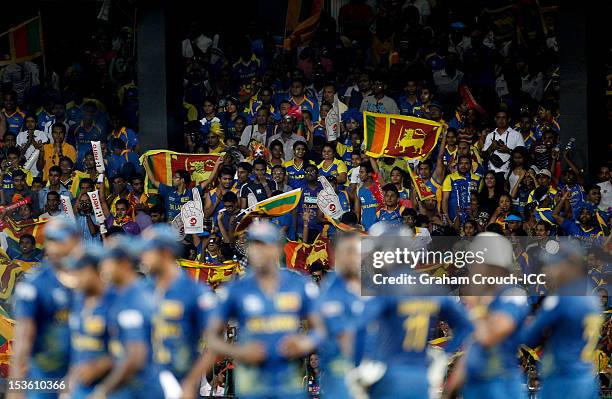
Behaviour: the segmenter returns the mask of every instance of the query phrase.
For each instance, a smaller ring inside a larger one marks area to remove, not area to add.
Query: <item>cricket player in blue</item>
[[[289,399],[306,397],[302,387],[303,376],[299,359],[315,350],[323,338],[324,332],[320,321],[314,314],[314,302],[318,293],[318,287],[311,281],[290,271],[278,268],[283,249],[280,232],[276,226],[268,222],[255,222],[247,232],[247,253],[249,265],[253,272],[230,285],[225,292],[218,292],[220,300],[217,312],[211,317],[207,335],[207,341],[209,349],[191,372],[200,376],[213,365],[215,355],[230,356],[236,360],[235,379],[237,395],[244,399]],[[225,342],[222,333],[230,319],[237,320],[240,338],[238,343]],[[308,334],[300,333],[300,326],[303,319],[308,319],[310,330]]]
[[[385,363],[386,370],[383,376],[367,390],[371,398],[400,398],[413,399],[427,398],[431,389],[436,389],[440,387],[430,387],[428,377],[429,363],[427,353],[427,345],[432,327],[440,320],[446,321],[453,330],[453,336],[444,349],[447,354],[452,354],[457,350],[471,331],[471,325],[463,306],[451,297],[422,297],[378,296],[367,302],[364,310],[363,319],[368,325],[368,330],[377,325],[376,335],[367,340],[369,346],[361,363],[363,366],[370,361]]]
[[[528,346],[535,347],[543,343],[543,355],[540,364],[541,389],[537,397],[544,399],[550,399],[563,397],[577,399],[594,399],[599,397],[593,362],[603,320],[600,302],[596,296],[591,295],[592,290],[586,276],[581,245],[572,238],[558,243],[549,241],[543,252],[544,271],[553,291],[550,296],[545,298],[532,323],[526,326],[522,332],[522,339]]]
[[[455,375],[457,382],[464,380],[463,399],[487,398],[492,399],[505,399],[524,398],[526,394],[522,389],[523,382],[517,355],[520,344],[520,333],[521,327],[528,313],[528,305],[526,293],[523,289],[509,285],[482,284],[471,287],[475,290],[472,294],[477,302],[472,312],[475,328],[472,342],[457,369]],[[512,245],[506,238],[490,231],[477,235],[469,249],[475,253],[482,250],[484,262],[471,264],[469,271],[472,277],[478,274],[489,277],[500,277],[509,276],[513,266],[513,258]]]
[[[10,378],[22,380],[60,379],[65,377],[68,370],[70,355],[70,334],[68,322],[72,293],[59,279],[59,274],[64,267],[63,263],[72,250],[78,246],[79,234],[75,225],[62,218],[58,218],[48,222],[45,230],[46,236],[45,256],[38,272],[29,276],[16,286],[16,320],[15,337],[20,337],[14,341],[14,353],[10,370]],[[31,391],[26,393],[26,398],[57,398],[59,393],[46,393]],[[11,398],[13,394],[9,392],[6,398]]]
[[[107,319],[109,308],[114,298],[114,291],[107,289],[100,275],[99,264],[103,251],[101,244],[93,245],[83,247],[84,255],[73,261],[67,262],[67,270],[73,275],[76,282],[76,291],[71,309],[69,323],[71,335],[71,363],[68,378],[71,399],[86,399],[93,391],[95,386],[110,370],[112,366],[112,358],[109,353],[109,339]]]
[[[335,266],[336,274],[328,274],[324,282],[324,290],[317,302],[317,309],[322,318],[326,333],[326,338],[322,344],[319,352],[321,359],[321,376],[322,398],[350,398],[349,392],[345,383],[346,374],[351,367],[353,362],[352,344],[351,340],[355,334],[355,322],[364,305],[360,295],[361,243],[360,236],[356,233],[338,233],[335,249],[336,262]]]
[[[142,236],[143,244],[140,249],[142,264],[144,268],[153,278],[152,285],[157,301],[157,307],[153,320],[153,339],[155,360],[165,368],[172,372],[179,381],[183,380],[199,356],[200,344],[209,315],[216,303],[216,297],[208,287],[198,283],[188,276],[177,263],[176,256],[180,249],[176,232],[168,225],[159,224],[151,227],[144,231]]]
[[[160,381],[160,367],[154,360],[151,335],[154,301],[154,297],[137,275],[137,260],[135,252],[139,245],[126,236],[118,236],[105,247],[106,251],[100,265],[104,277],[109,279],[116,294],[115,298],[109,309],[108,318],[109,346],[113,361],[112,370],[96,387],[90,398],[95,399],[109,398],[116,399],[132,398],[139,399],[163,399],[164,395]]]

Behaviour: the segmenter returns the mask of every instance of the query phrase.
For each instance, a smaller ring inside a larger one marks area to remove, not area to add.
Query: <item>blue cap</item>
[[[176,252],[179,250],[179,237],[176,231],[168,225],[164,224],[155,224],[145,230],[140,237],[139,250],[141,252],[158,249],[167,249]]]
[[[66,262],[66,268],[69,269],[76,270],[81,269],[87,266],[93,266],[97,267],[99,263],[105,254],[104,248],[101,244],[97,243],[86,244],[83,249],[84,253],[78,258],[70,260]]]
[[[506,222],[522,222],[522,218],[519,216],[514,214],[510,214],[503,220]]]
[[[70,220],[62,217],[58,217],[53,219],[52,219],[45,224],[45,228],[44,230],[46,239],[52,241],[62,241],[70,237],[79,235],[76,224]]]
[[[545,243],[540,256],[540,260],[545,263],[551,264],[562,262],[572,258],[584,256],[585,252],[579,240],[571,238],[566,239],[561,239],[560,241],[550,240]]]
[[[125,234],[123,234],[115,237],[109,244],[105,249],[100,260],[113,259],[127,259],[134,261],[138,259],[139,249],[136,240]]]
[[[281,232],[277,226],[267,221],[254,221],[251,225],[247,231],[247,240],[261,242],[267,244],[275,244],[281,241]]]

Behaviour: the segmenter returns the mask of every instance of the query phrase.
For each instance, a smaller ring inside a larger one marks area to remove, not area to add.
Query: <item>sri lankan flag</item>
[[[5,251],[0,248],[0,300],[6,301],[11,297],[14,290],[15,284],[22,273],[27,272],[38,263],[32,262],[14,261],[9,258]],[[0,313],[0,336],[2,336],[3,328],[1,321],[1,311]]]
[[[238,235],[245,231],[255,218],[261,217],[272,218],[284,215],[293,210],[299,203],[301,196],[301,189],[297,189],[274,196],[259,202],[251,208],[246,209],[244,215],[236,228],[235,234]]]
[[[311,244],[288,240],[285,245],[284,249],[285,255],[285,264],[288,269],[294,270],[309,276],[311,266],[316,263],[320,263],[325,269],[329,269],[333,267],[333,257],[332,246],[328,237],[320,236]]]
[[[295,48],[300,45],[309,42],[318,25],[323,7],[323,0],[289,0],[287,10],[285,28],[285,32],[284,47],[288,50]]]
[[[435,194],[431,190],[425,183],[420,176],[417,175],[410,165],[407,166],[407,171],[410,176],[413,185],[420,200],[423,201],[431,198],[435,198]]]
[[[235,261],[226,261],[220,265],[216,265],[183,259],[179,259],[178,263],[194,280],[203,282],[214,288],[223,282],[230,280],[239,269],[239,263]]]
[[[43,43],[40,17],[36,16],[8,30],[0,35],[0,66],[27,61],[31,60],[43,55]]]
[[[216,162],[220,155],[218,154],[196,154],[178,153],[166,150],[149,150],[140,157],[140,161],[143,165],[146,161],[158,181],[167,185],[172,186],[172,177],[175,172],[182,169],[190,173],[192,178],[192,183],[196,185],[207,180],[214,168]],[[147,193],[158,191],[150,183],[147,176],[145,187]]]
[[[425,119],[408,116],[373,113],[365,111],[364,116],[364,145],[367,154],[374,157],[399,157],[422,160],[426,159],[437,143],[442,127],[440,123]]]

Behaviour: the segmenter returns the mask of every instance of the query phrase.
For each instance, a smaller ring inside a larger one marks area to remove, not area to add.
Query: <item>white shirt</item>
[[[500,140],[511,150],[519,146],[525,146],[523,138],[521,134],[512,128],[507,128],[507,130],[500,134],[496,129],[488,134],[486,137],[483,149],[484,152],[490,147],[493,141]],[[489,169],[493,170],[495,173],[500,172],[508,173],[510,166],[510,162],[509,162],[511,155],[497,151],[495,151],[491,154],[496,154],[505,162],[501,167],[497,168],[489,161]]]
[[[20,147],[24,145],[28,142],[28,131],[22,131],[17,135],[16,140],[16,144]],[[49,140],[44,132],[39,130],[34,130],[34,141],[36,142],[40,141],[43,143],[48,143]],[[30,145],[26,150],[24,156],[27,160],[31,156],[35,149],[33,145]]]
[[[601,189],[601,200],[599,205],[599,209],[603,211],[607,211],[612,205],[612,184],[609,180],[605,182],[598,183],[598,185]]]
[[[250,125],[245,128],[242,134],[239,144],[241,146],[248,147],[251,141],[254,140],[262,144],[266,145],[267,133],[267,126],[262,133],[258,129],[258,125]]]

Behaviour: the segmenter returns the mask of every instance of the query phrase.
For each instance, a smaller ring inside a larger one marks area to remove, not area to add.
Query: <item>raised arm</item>
[[[154,187],[159,188],[160,183],[155,177],[149,166],[148,161],[147,163],[145,159],[145,162],[143,162],[143,166],[145,170],[147,176],[149,180],[153,185]]]
[[[446,130],[442,133],[442,137],[434,170],[432,176],[435,181],[441,184],[444,178],[444,153],[446,145],[446,136],[447,132]]]

